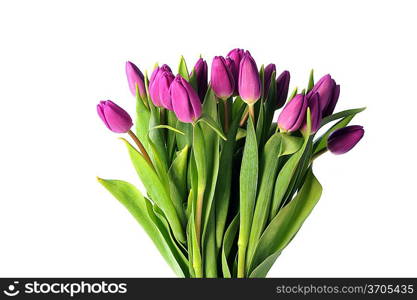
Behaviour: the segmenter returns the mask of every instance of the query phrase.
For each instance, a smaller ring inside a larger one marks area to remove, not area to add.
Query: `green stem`
[[[196,214],[195,218],[196,230],[197,241],[200,246],[201,236],[201,221],[202,217],[203,201],[204,197],[205,185],[199,185],[198,190],[197,200],[196,207]]]
[[[255,125],[255,117],[254,104],[248,104],[248,108],[249,114],[252,119],[252,120]]]
[[[229,122],[230,124],[229,115],[229,106],[227,100],[220,100],[223,102],[224,108],[224,132],[227,134],[229,130]]]
[[[245,266],[246,258],[247,242],[243,241],[238,241],[238,272],[237,277],[240,278],[244,278],[245,276]]]
[[[323,149],[318,152],[314,154],[310,161],[311,162],[312,162],[317,158],[328,151],[328,150],[329,149],[325,148]]]

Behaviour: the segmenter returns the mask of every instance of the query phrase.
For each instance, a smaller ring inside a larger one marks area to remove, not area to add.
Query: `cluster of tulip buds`
[[[264,70],[264,84],[262,85],[257,65],[250,52],[239,49],[232,49],[226,57],[217,56],[212,59],[210,82],[208,84],[208,65],[204,59],[199,58],[190,75],[196,77],[196,87],[194,87],[184,78],[180,74],[174,75],[170,67],[166,64],[155,68],[149,81],[149,92],[150,98],[155,106],[173,111],[180,121],[186,123],[192,123],[199,119],[202,113],[202,102],[210,85],[218,99],[225,101],[232,101],[232,96],[238,96],[247,103],[250,111],[262,95],[267,95],[271,84],[271,80],[275,81],[276,91],[275,105],[277,110],[285,104],[288,95],[290,79],[290,72],[285,70],[275,79],[276,68],[275,64],[268,64]],[[320,127],[321,120],[333,113],[339,98],[340,87],[330,75],[324,75],[307,93],[303,92],[295,95],[289,100],[277,118],[277,124],[280,131],[290,133],[305,129],[307,108],[310,108],[311,116],[311,133],[316,133]],[[128,133],[133,125],[132,119],[126,111],[110,100],[100,102],[97,107],[98,114],[109,129],[116,133]],[[328,150],[335,154],[345,153],[353,148],[363,136],[364,131],[362,126],[353,126],[350,130],[342,128],[334,131],[329,137]],[[126,64],[126,72],[128,84],[132,94],[136,96],[137,88],[140,97],[146,97],[146,91],[144,75],[136,65],[129,61]]]
[[[98,115],[109,130],[119,134],[127,133],[136,146],[125,140],[133,164],[147,192],[144,196],[130,184],[120,181],[99,179],[102,184],[130,210],[151,237],[166,260],[180,277],[264,277],[271,266],[271,257],[277,257],[295,235],[321,195],[321,186],[312,171],[313,161],[324,153],[343,154],[351,150],[364,136],[363,126],[348,124],[363,108],[335,112],[340,93],[340,85],[329,75],[325,75],[315,82],[312,70],[307,86],[300,90],[296,86],[290,94],[290,72],[286,70],[279,71],[274,63],[259,67],[250,52],[242,49],[233,49],[224,56],[215,56],[210,65],[200,56],[190,72],[183,57],[176,72],[168,64],[155,65],[150,77],[130,61],[126,62],[125,70],[130,91],[136,98],[136,115],[135,128],[131,117],[126,111],[111,100],[101,101],[97,106]]]

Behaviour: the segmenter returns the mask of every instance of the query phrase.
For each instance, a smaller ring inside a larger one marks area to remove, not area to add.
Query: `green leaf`
[[[168,158],[165,138],[163,134],[160,130],[153,130],[151,129],[162,124],[160,124],[159,110],[156,108],[151,109],[151,114],[149,124],[149,129],[148,136],[149,134],[149,139],[155,146],[150,148],[152,150],[149,154],[153,162],[157,159],[159,159],[161,164],[163,165],[163,169],[166,170],[168,169]],[[158,158],[154,157],[158,155]]]
[[[185,133],[175,128],[168,125],[158,125],[154,127],[150,130],[157,129],[167,129],[182,135],[185,135]]]
[[[173,235],[168,222],[163,212],[156,204],[152,204],[151,201],[145,198],[148,214],[151,219],[154,223],[154,224],[159,230],[170,248],[171,251],[180,265],[186,277],[188,276],[188,264],[189,264],[188,260],[183,253],[187,253],[187,252],[183,244],[179,244],[183,250],[181,250]]]
[[[244,268],[246,259],[245,257],[253,218],[253,213],[255,206],[255,202],[257,189],[258,175],[258,149],[255,130],[252,118],[249,118],[247,128],[247,134],[241,166],[239,186],[240,186],[240,226],[238,244],[239,249],[238,268],[239,277],[244,277],[245,272]]]
[[[186,62],[183,56],[181,56],[178,68],[178,74],[180,74],[185,80],[190,81],[188,69],[186,63]]]
[[[152,168],[137,150],[128,142],[124,139],[122,139],[126,145],[132,162],[138,175],[151,198],[163,211],[173,231],[175,237],[180,243],[185,243],[185,236],[180,219],[177,214],[169,195],[168,186],[163,184],[153,168]]]
[[[170,239],[165,239],[166,235],[161,233],[161,232],[156,226],[148,213],[146,201],[140,192],[131,184],[124,181],[116,180],[107,180],[98,178],[98,180],[113,196],[123,204],[142,227],[154,243],[163,257],[178,276],[183,277],[187,276],[188,272],[182,268],[188,263],[184,258],[178,259],[181,257],[181,253],[174,254],[176,248]]]
[[[237,214],[233,219],[229,226],[228,227],[225,233],[224,238],[221,255],[221,261],[223,274],[224,278],[231,278],[232,276],[229,266],[229,260],[228,262],[229,255],[237,234],[237,232],[239,228],[239,214]]]
[[[239,126],[240,119],[246,107],[242,105],[240,110],[235,116],[227,134],[227,141],[224,142],[222,149],[220,158],[221,176],[218,176],[217,181],[215,195],[216,219],[216,241],[217,247],[219,250],[222,244],[223,235],[228,214],[229,208],[231,189],[232,176],[233,160],[233,156],[236,142],[235,139]]]
[[[181,198],[186,199],[187,195],[187,181],[186,183],[187,173],[188,157],[189,147],[185,146],[182,150],[178,152],[176,157],[173,162],[168,172],[170,179],[177,188],[181,196]]]
[[[138,87],[136,86],[137,91],[136,92],[136,120],[135,124],[136,128],[136,134],[138,138],[141,142],[147,151],[149,150],[147,135],[148,135],[149,122],[150,118],[150,112],[146,105],[144,103],[140,96],[138,91]]]
[[[298,93],[298,89],[296,86],[290,95],[287,101],[287,103],[291,101],[297,94]]]
[[[258,147],[260,151],[263,147],[263,146],[264,145],[260,144],[264,130],[263,128],[264,124],[264,117],[265,119],[264,113],[265,115],[264,109],[264,105],[261,105],[259,111],[256,127],[256,135],[258,143]]]
[[[211,211],[208,224],[206,225],[206,229],[204,241],[204,251],[205,255],[203,257],[204,261],[205,277],[210,278],[218,278],[217,263],[217,254],[215,230],[215,212]]]
[[[312,90],[312,89],[314,86],[314,71],[313,68],[310,72],[309,80],[308,82],[307,93]]]
[[[298,167],[308,144],[311,143],[310,133],[311,131],[311,116],[308,108],[307,117],[307,127],[305,133],[305,137],[304,142],[301,148],[293,155],[289,158],[280,171],[276,179],[274,190],[274,195],[272,199],[272,202],[269,219],[271,220],[276,215],[284,200],[287,193],[287,191],[291,189],[291,183],[295,184],[296,177],[295,175]],[[296,147],[289,146],[290,139],[284,138],[286,143],[284,147],[285,152],[289,148],[295,151]]]
[[[184,133],[184,135],[180,134],[176,134],[176,140],[178,149],[182,149],[186,146],[192,146],[192,135],[193,129],[192,124],[188,123],[184,123],[178,120],[176,126],[176,128],[180,131]]]
[[[263,233],[255,252],[254,259],[250,270],[253,270],[269,257],[276,253],[280,253],[288,244],[299,230],[305,220],[309,215],[320,198],[322,191],[321,185],[310,170],[307,174],[305,181],[301,189],[292,201],[279,211]]]
[[[180,151],[170,168],[168,172],[169,184],[170,196],[172,200],[174,206],[178,215],[181,220],[183,226],[185,227],[186,223],[186,215],[184,209],[184,203],[186,203],[187,198],[186,179],[188,151],[188,147],[186,147],[181,151]]]
[[[212,129],[224,140],[226,140],[226,137],[220,125],[214,120],[209,116],[203,113],[197,122],[203,122],[206,124]]]
[[[270,210],[271,200],[274,184],[276,178],[280,156],[280,151],[282,139],[282,133],[276,133],[268,140],[262,153],[260,161],[259,182],[259,189],[256,202],[250,234],[249,242],[246,257],[246,266],[249,267],[255,248],[262,233],[267,223]]]
[[[274,253],[268,257],[260,264],[250,273],[249,278],[265,278],[271,268],[281,253],[280,251]]]
[[[200,249],[200,247],[197,236],[196,229],[195,221],[193,217],[191,217],[188,224],[187,231],[188,245],[189,253],[190,266],[192,266],[192,270],[194,274],[194,276],[198,278],[203,278],[202,259]],[[191,211],[191,216],[195,216],[194,204]]]
[[[326,117],[322,119],[320,126],[321,127],[322,127],[328,123],[338,119],[340,119],[351,115],[355,115],[365,110],[367,108],[365,107],[361,108],[355,109],[351,109],[339,112]]]

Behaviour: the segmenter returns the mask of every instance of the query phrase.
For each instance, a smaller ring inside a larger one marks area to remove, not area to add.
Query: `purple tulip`
[[[307,107],[310,108],[311,120],[311,134],[313,134],[317,132],[320,126],[321,118],[321,111],[319,98],[319,94],[315,92],[315,94],[308,96],[307,97]],[[305,131],[307,127],[307,123],[305,119],[302,129],[304,131]]]
[[[310,94],[319,93],[321,110],[322,110],[322,115],[325,116],[325,112],[329,111],[333,111],[337,101],[338,97],[334,97],[336,86],[336,81],[331,78],[330,74],[326,74],[328,75],[323,76],[314,86],[312,90],[308,93]],[[334,101],[334,103],[331,102]]]
[[[138,85],[139,95],[142,97],[146,95],[146,91],[144,81],[144,77],[142,73],[138,67],[136,65],[129,61],[127,61],[125,66],[126,74],[130,90],[133,95],[136,96],[136,85]]]
[[[290,102],[288,102],[281,112],[278,118],[278,126],[282,131],[291,132],[297,131],[303,123],[305,119],[307,107],[307,100],[305,95],[301,94],[297,94]]]
[[[173,72],[164,71],[158,75],[158,78],[156,83],[154,83],[158,85],[158,95],[162,105],[165,108],[172,111],[173,110],[170,93],[169,89],[171,84],[175,77],[172,73]]]
[[[267,97],[268,95],[269,90],[273,73],[276,72],[276,65],[271,63],[272,64],[267,65],[264,70],[264,82],[263,93],[264,97]],[[275,81],[275,77],[273,80]]]
[[[338,101],[339,96],[340,92],[340,85],[335,85],[330,101],[328,105],[322,112],[322,116],[324,117],[328,116],[332,114],[335,108]]]
[[[290,75],[289,71],[283,71],[278,77],[276,81],[276,89],[277,105],[277,109],[282,107],[285,103],[288,95],[289,85],[290,79]]]
[[[329,151],[335,154],[343,154],[351,150],[362,138],[364,134],[364,130],[362,126],[358,125],[352,125],[336,130],[329,135],[327,142],[327,147]]]
[[[227,65],[225,58],[221,56],[215,56],[212,63],[211,74],[211,86],[213,90],[217,97],[221,99],[226,100],[233,94],[234,90],[235,83],[233,77],[233,75],[230,69]]]
[[[173,73],[168,65],[165,64],[160,67],[155,68],[151,76],[149,84],[149,93],[152,101],[155,106],[160,107],[164,107],[161,98],[160,100],[159,89],[159,76],[164,72],[166,72]]]
[[[116,133],[124,133],[128,132],[133,125],[132,119],[128,113],[116,104],[110,100],[105,101],[101,101],[97,106],[97,111],[99,116],[108,128],[112,131]]]
[[[232,50],[227,54],[227,57],[231,59],[234,63],[234,65],[235,71],[232,71],[233,73],[234,78],[235,82],[235,89],[234,94],[237,95],[238,95],[238,80],[240,63],[244,55],[245,51],[245,50],[237,48],[236,48]]]
[[[226,64],[229,69],[231,72],[233,76],[235,88],[234,94],[237,95],[238,76],[238,69],[235,64],[235,63],[230,57],[226,57],[225,60],[226,60]]]
[[[178,119],[183,122],[187,123],[191,123],[198,119],[201,115],[202,111],[202,106],[199,98],[197,93],[187,81],[179,75],[177,75],[171,84],[170,88],[170,92],[172,104],[173,109]]]
[[[239,72],[238,88],[240,97],[248,104],[253,104],[258,100],[261,95],[261,83],[257,66],[255,61],[250,54],[249,51],[246,51],[245,54],[240,63]]]
[[[192,76],[194,71],[197,81],[197,90],[201,101],[203,101],[206,93],[207,91],[208,85],[207,80],[208,82],[208,69],[207,62],[201,58],[199,58],[195,65],[192,74],[189,76]]]

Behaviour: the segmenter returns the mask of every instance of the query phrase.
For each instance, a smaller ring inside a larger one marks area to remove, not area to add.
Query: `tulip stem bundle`
[[[127,133],[136,145],[137,149],[124,139],[129,156],[143,186],[142,191],[126,181],[98,178],[99,182],[123,204],[141,225],[171,268],[179,277],[223,277],[228,278],[265,277],[277,258],[297,233],[321,196],[322,187],[313,173],[313,161],[326,152],[342,154],[351,150],[364,135],[363,127],[358,125],[348,126],[353,117],[364,109],[354,109],[333,113],[339,97],[340,87],[328,74],[315,83],[311,72],[307,88],[297,95],[298,88],[288,97],[290,74],[286,70],[277,76],[274,63],[258,68],[250,52],[235,48],[225,57],[217,56],[213,59],[209,82],[207,62],[200,58],[189,73],[185,59],[181,58],[177,75],[168,65],[156,66],[149,79],[131,62],[126,62],[126,72],[131,93],[136,96],[136,121],[135,132],[131,130],[133,122],[128,113],[112,101],[100,101],[96,111],[109,130],[120,134]],[[323,127],[333,121],[327,130]],[[281,107],[278,118],[274,116]]]

